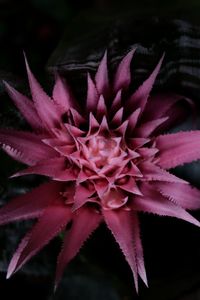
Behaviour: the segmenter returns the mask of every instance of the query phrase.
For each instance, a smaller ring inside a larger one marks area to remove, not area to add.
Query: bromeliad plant
[[[22,240],[9,265],[7,277],[9,277],[26,263],[34,255],[61,231],[66,231],[62,249],[58,258],[55,283],[57,285],[67,264],[78,252],[85,241],[101,222],[105,222],[120,247],[133,273],[136,290],[138,290],[138,274],[147,286],[147,282],[139,226],[138,212],[145,212],[178,218],[199,226],[199,222],[186,211],[200,208],[200,191],[191,187],[188,182],[172,174],[168,170],[182,164],[191,162],[200,158],[200,130],[167,134],[160,134],[171,127],[175,119],[183,113],[178,103],[183,97],[170,94],[149,95],[161,65],[163,57],[152,73],[132,95],[129,91],[131,80],[130,64],[135,50],[133,49],[123,59],[119,65],[113,78],[109,81],[107,66],[107,55],[105,54],[93,79],[88,73],[88,87],[85,108],[79,106],[65,80],[57,76],[51,98],[45,93],[33,75],[26,61],[28,77],[32,96],[32,101],[5,83],[8,93],[32,128],[33,132],[24,132],[7,129],[0,129],[0,142],[3,149],[15,159],[27,165],[28,168],[14,175],[38,174],[50,177],[50,181],[25,194],[19,196],[0,209],[0,225],[14,221],[35,218],[39,219],[32,229]],[[68,223],[73,224],[69,229],[65,229]]]

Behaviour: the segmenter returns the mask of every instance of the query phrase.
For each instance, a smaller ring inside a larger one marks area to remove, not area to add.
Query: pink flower
[[[169,129],[182,112],[177,103],[184,97],[168,94],[149,95],[161,65],[163,57],[152,73],[134,93],[130,95],[129,86],[131,82],[130,64],[135,50],[134,49],[127,54],[119,65],[113,79],[109,80],[107,68],[107,55],[105,54],[93,79],[88,74],[88,86],[86,104],[80,107],[64,79],[57,76],[51,98],[45,93],[31,72],[26,61],[27,70],[32,97],[32,101],[5,83],[6,88],[10,96],[32,128],[34,132],[24,132],[0,129],[0,142],[4,150],[15,159],[26,164],[28,168],[14,175],[38,174],[48,176],[51,180],[26,194],[19,196],[0,209],[0,225],[18,220],[38,218],[38,222],[22,241],[9,264],[7,278],[13,274],[72,221],[72,225],[64,239],[63,246],[58,258],[55,284],[57,285],[67,264],[78,252],[85,241],[101,222],[105,222],[121,249],[133,273],[136,290],[138,290],[138,274],[147,286],[147,282],[139,225],[138,212],[145,212],[182,219],[198,226],[200,223],[186,211],[200,208],[200,191],[190,186],[188,182],[172,174],[168,170],[182,164],[191,162],[200,158],[200,130],[160,135],[161,131]]]

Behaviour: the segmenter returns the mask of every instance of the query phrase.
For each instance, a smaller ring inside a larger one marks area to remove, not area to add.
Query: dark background
[[[141,215],[141,222],[146,266],[150,289],[145,288],[141,283],[139,298],[135,295],[131,273],[118,247],[104,226],[97,230],[74,261],[68,267],[64,278],[56,294],[53,296],[53,277],[57,255],[61,244],[60,238],[56,239],[21,270],[8,281],[5,280],[5,273],[8,262],[16,246],[23,234],[31,224],[25,222],[18,224],[2,227],[0,231],[0,297],[4,300],[16,298],[22,299],[54,300],[52,299],[83,300],[119,300],[139,299],[180,300],[200,300],[200,233],[198,228],[180,221],[167,218],[160,218],[155,216]],[[151,45],[151,39],[155,43],[160,41],[148,34],[149,24],[160,24],[152,20],[160,19],[162,24],[168,24],[169,20],[180,19],[190,22],[192,26],[200,24],[200,2],[196,0],[157,1],[143,0],[138,1],[100,0],[93,1],[63,0],[28,0],[24,1],[10,0],[0,0],[0,79],[8,80],[21,90],[28,93],[23,57],[24,49],[34,72],[47,89],[51,88],[53,69],[65,66],[64,55],[74,44],[79,45],[80,57],[83,48],[85,52],[85,37],[92,43],[90,39],[90,33],[95,33],[101,44],[105,44],[104,35],[98,33],[109,24],[109,30],[115,33],[116,23],[118,19],[126,29],[126,16],[130,19],[139,21],[141,28],[141,36],[138,28],[137,36],[145,45]],[[6,179],[20,166],[1,152],[0,161],[1,165],[0,172],[0,205],[12,196],[37,185],[40,179],[33,177],[11,180]],[[26,126],[6,95],[2,83],[0,83],[0,125],[21,128]],[[184,169],[177,170],[180,176],[186,178],[196,186],[200,186],[200,180],[197,176],[199,168],[198,162]],[[197,105],[200,94],[198,89],[193,96],[191,90],[183,88],[181,84],[175,85],[172,79],[166,88],[174,90],[195,98]],[[78,72],[80,78],[74,75],[73,70],[68,70],[67,75],[74,85],[81,80],[82,72]],[[163,30],[164,26],[155,25],[157,34],[162,37],[167,34]],[[133,23],[129,22],[127,26],[127,37],[133,29],[128,26]],[[169,39],[173,34],[166,26],[167,33]],[[149,64],[141,60],[137,63]],[[200,47],[197,41],[197,47],[200,53]],[[91,52],[95,51],[91,46]]]

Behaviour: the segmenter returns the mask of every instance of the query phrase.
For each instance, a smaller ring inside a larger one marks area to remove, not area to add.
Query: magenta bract
[[[15,159],[29,166],[15,175],[38,174],[50,177],[50,181],[27,193],[16,198],[0,209],[0,225],[13,221],[34,218],[39,220],[21,242],[9,265],[7,277],[9,277],[20,268],[34,255],[61,231],[65,231],[66,225],[72,221],[72,226],[68,229],[58,260],[55,283],[57,285],[67,264],[78,252],[85,241],[101,222],[105,222],[119,245],[133,273],[136,290],[138,290],[138,274],[147,286],[140,231],[138,212],[145,212],[182,219],[200,227],[199,222],[185,210],[200,209],[200,191],[190,186],[188,182],[171,174],[168,170],[182,164],[191,162],[200,158],[200,130],[161,135],[161,131],[166,131],[174,122],[174,116],[180,116],[178,103],[183,97],[171,94],[149,95],[162,63],[163,57],[152,73],[132,95],[129,91],[131,80],[130,65],[135,48],[126,55],[117,68],[114,78],[109,81],[106,52],[93,79],[88,73],[88,87],[85,107],[80,107],[65,80],[57,75],[51,98],[45,93],[26,64],[32,100],[23,95],[6,83],[6,89],[14,102],[32,128],[32,132],[23,132],[4,129],[0,130],[0,142],[4,150]]]

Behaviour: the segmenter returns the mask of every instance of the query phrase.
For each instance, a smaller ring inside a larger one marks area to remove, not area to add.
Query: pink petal
[[[134,235],[134,229],[133,225],[132,212],[120,209],[118,210],[103,210],[102,212],[106,223],[108,227],[112,233],[115,239],[119,245],[133,273],[134,280],[136,289],[137,292],[138,290],[138,272],[136,256],[135,249],[135,244],[133,239]]]
[[[61,188],[61,186],[59,183],[53,182],[42,184],[42,185],[23,195],[21,195],[13,199],[0,209],[0,224],[6,224],[13,221],[26,219],[39,217],[43,212],[46,207],[53,201],[61,197],[59,193]]]
[[[30,237],[31,231],[27,233],[20,243],[11,260],[8,267],[6,279],[9,279],[11,277],[15,270],[19,259],[22,253],[29,241]]]
[[[139,155],[138,151],[135,151],[129,148],[127,151],[128,151],[129,157],[131,159],[139,158],[140,157],[140,153]]]
[[[105,103],[105,101],[103,96],[102,94],[99,98],[97,106],[97,116],[100,117],[101,117],[107,114],[107,109]]]
[[[122,122],[123,116],[123,112],[124,108],[123,107],[119,109],[115,114],[111,122],[113,124],[119,126]]]
[[[52,138],[52,135],[48,138],[53,139],[51,138],[59,140],[60,142],[64,142],[66,144],[71,144],[73,143],[73,139],[70,133],[69,134],[69,130],[63,126],[61,126],[63,127],[59,129],[57,128],[52,128],[51,131],[52,132],[54,136]],[[43,141],[45,141],[44,137],[42,140]]]
[[[81,184],[80,184],[76,187],[76,191],[74,197],[74,204],[72,209],[75,210],[79,208],[87,202],[88,198],[92,196],[92,193],[93,195],[95,191],[93,186],[89,187],[87,187]]]
[[[116,185],[123,190],[128,191],[130,193],[138,195],[142,195],[142,194],[137,185],[135,179],[134,181],[133,177],[130,176],[127,181],[128,182],[126,182],[123,184],[118,184],[120,185],[116,184]]]
[[[118,110],[120,109],[121,105],[122,90],[119,90],[116,95],[112,103],[111,107],[111,111],[114,113]]]
[[[146,273],[144,262],[143,248],[142,245],[140,235],[140,230],[139,219],[137,213],[134,212],[132,216],[133,226],[133,239],[135,243],[136,259],[137,263],[138,273],[142,279],[144,283],[145,283],[147,287],[148,285]]]
[[[191,101],[183,96],[175,94],[169,93],[158,93],[155,95],[150,96],[149,100],[146,106],[144,113],[144,117],[148,118],[147,119],[151,118],[152,119],[156,119],[165,116],[168,111],[179,101],[183,100],[183,99],[191,103]],[[156,110],[155,108],[156,106]]]
[[[197,220],[182,208],[161,195],[160,193],[155,190],[152,189],[150,185],[144,184],[143,184],[141,188],[143,195],[142,197],[138,196],[134,196],[132,200],[132,209],[133,209],[137,211],[147,212],[160,215],[162,216],[166,216],[175,217],[184,220],[197,226],[200,227],[200,224],[198,220]]]
[[[194,210],[200,209],[200,190],[197,189],[188,185],[177,183],[171,183],[155,182],[154,185],[157,190],[164,196],[170,200],[174,202],[185,209]]]
[[[95,79],[96,86],[99,94],[101,94],[105,96],[107,96],[109,89],[108,68],[107,70],[107,52],[106,50],[102,60],[101,61],[96,74]]]
[[[148,143],[150,140],[149,138],[130,138],[128,141],[131,148],[135,150],[138,148],[139,148]]]
[[[65,164],[66,159],[62,157],[59,157],[55,158],[51,158],[47,160],[43,160],[39,162],[34,166],[32,166],[24,170],[18,172],[11,177],[24,176],[22,175],[37,174],[51,177],[53,178],[58,176],[58,174],[66,169]]]
[[[124,137],[126,133],[126,131],[128,127],[128,122],[129,124],[128,120],[127,120],[123,122],[120,126],[115,129],[115,131]]]
[[[95,174],[94,172],[93,172],[88,168],[82,164],[83,166],[80,171],[78,175],[78,177],[76,177],[77,182],[80,183],[87,181],[91,176]]]
[[[59,254],[55,282],[55,288],[56,288],[61,278],[65,268],[69,261],[73,259],[77,254],[84,243],[89,237],[94,230],[98,227],[102,219],[101,215],[93,209],[89,208],[81,208],[74,214],[72,226],[70,230],[66,235],[61,253]]]
[[[125,174],[130,176],[139,177],[143,177],[142,173],[141,172],[137,166],[132,162],[130,164],[130,168],[131,169],[127,170]]]
[[[70,207],[65,205],[61,201],[51,205],[46,209],[42,215],[39,220],[33,228],[30,234],[30,237],[17,262],[14,270],[11,270],[15,272],[18,270],[32,257],[54,238],[60,231],[64,229],[66,225],[70,222],[71,218],[71,211]]]
[[[5,129],[1,129],[0,132],[0,144],[3,144],[3,149],[9,154],[13,153],[13,157],[15,157],[14,152],[12,152],[12,149],[17,151],[16,153],[16,159],[17,159],[22,162],[29,165],[33,165],[39,161],[48,158],[56,157],[58,155],[55,150],[54,150],[48,146],[41,142],[39,136],[29,132],[23,132],[12,130]],[[18,154],[17,154],[19,151],[20,155]]]
[[[52,97],[55,102],[60,106],[63,111],[63,113],[68,111],[71,108],[77,108],[78,106],[74,99],[74,98],[72,95],[72,93],[65,79],[60,77],[57,73],[56,77],[56,81],[53,89],[53,93]]]
[[[136,91],[129,99],[126,104],[126,107],[129,109],[134,108],[132,107],[136,108],[140,107],[141,109],[141,113],[144,111],[148,98],[154,84],[156,78],[160,70],[162,64],[163,58],[164,60],[164,55],[163,55],[156,67],[151,74]]]
[[[32,73],[30,69],[27,61],[25,57],[25,59],[26,67],[32,96],[35,107],[40,118],[44,123],[47,127],[49,129],[53,127],[56,127],[60,122],[60,116],[61,118],[60,112],[57,106],[53,102],[50,98],[44,91]]]
[[[56,147],[62,146],[66,146],[66,144],[70,143],[69,144],[71,143],[69,142],[73,142],[73,139],[68,140],[70,141],[64,141],[58,138],[49,138],[45,139],[42,139],[42,142],[51,147],[55,149],[56,149]],[[67,145],[67,146],[71,146],[72,145]],[[71,136],[69,137],[71,138]]]
[[[154,129],[156,129],[168,119],[168,117],[162,117],[164,118],[157,119],[150,121],[147,122],[142,124],[141,126],[134,131],[134,133],[136,136],[145,137],[143,138],[148,137],[156,130]]]
[[[95,85],[90,76],[88,72],[88,80],[87,97],[87,102],[86,100],[87,104],[86,103],[87,110],[88,112],[95,111],[96,109],[99,97],[98,93],[96,89]]]
[[[184,180],[175,176],[176,175],[171,174],[153,163],[149,162],[144,162],[139,164],[140,171],[141,171],[143,175],[143,179],[147,181],[163,181],[175,183],[182,183],[186,184],[188,183]]]
[[[100,125],[98,133],[101,134],[102,132],[109,131],[109,127],[106,116],[103,116],[103,118]]]
[[[186,107],[183,105],[177,103],[177,104],[172,107],[172,108],[168,110],[167,115],[169,116],[168,120],[159,127],[156,131],[155,135],[157,135],[161,133],[166,132],[170,129],[178,125],[179,125],[187,119],[191,111],[193,116],[193,122],[195,119],[195,113],[193,109],[193,113],[190,108]],[[194,126],[194,121],[193,124]]]
[[[76,138],[83,135],[84,133],[85,132],[75,126],[69,124],[65,124],[65,128],[66,127],[68,131],[74,139],[75,138]]]
[[[146,159],[156,156],[154,155],[157,154],[159,150],[156,148],[152,148],[154,147],[150,148],[142,147],[137,150],[138,152],[141,156],[142,157]]]
[[[91,138],[89,137],[99,128],[99,124],[98,122],[92,113],[90,111],[89,118],[89,131],[88,129],[87,137]]]
[[[80,115],[78,111],[72,108],[70,108],[70,111],[72,115],[75,126],[79,127],[80,125],[81,124],[85,122],[85,119]]]
[[[69,145],[59,146],[60,145],[56,146],[55,145],[54,149],[63,156],[67,157],[71,157],[69,156],[74,152],[76,148],[75,145]]]
[[[185,163],[189,163],[195,160],[200,159],[200,130],[185,132],[180,132],[171,134],[161,135],[155,139],[156,143],[156,147],[160,150],[159,154],[158,158],[159,158],[158,164],[165,169],[169,169]]]
[[[76,168],[72,167],[71,167],[60,171],[61,172],[57,172],[57,174],[55,174],[53,179],[55,180],[68,182],[69,181],[73,181],[77,180],[77,177],[78,173]]]
[[[2,147],[2,148],[9,156],[18,161],[23,163],[31,165],[34,164],[28,157],[24,157],[24,155],[18,150],[11,147],[7,145],[3,144]]]
[[[137,109],[134,111],[133,112],[128,118],[129,123],[129,127],[132,132],[135,127],[136,127],[138,120],[141,110],[139,107],[138,109]]]
[[[32,102],[32,101],[22,94],[20,93],[12,87],[6,82],[4,82],[4,84],[9,95],[11,99],[12,99],[16,106],[33,129],[40,131],[44,131],[44,128],[42,124],[42,120],[40,119]]]
[[[126,89],[128,88],[131,81],[131,77],[130,66],[132,58],[136,49],[132,49],[122,60],[117,69],[114,81],[114,85],[113,87],[115,93],[121,89]]]
[[[95,189],[97,193],[99,198],[101,198],[106,191],[107,190],[109,189],[109,184],[107,180],[108,179],[102,179],[104,178],[100,179],[94,180],[94,183]]]

